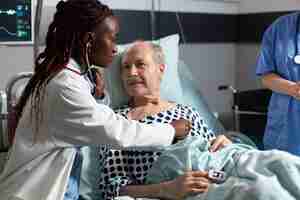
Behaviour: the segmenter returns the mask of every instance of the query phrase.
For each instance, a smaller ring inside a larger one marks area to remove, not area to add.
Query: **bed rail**
[[[0,121],[1,119],[0,151],[7,151],[11,144],[14,136],[14,129],[16,122],[15,113],[16,99],[13,98],[15,89],[18,82],[22,80],[31,78],[33,74],[33,72],[21,72],[11,77],[6,85],[5,92],[1,90],[1,101],[2,99],[1,106],[1,115]]]

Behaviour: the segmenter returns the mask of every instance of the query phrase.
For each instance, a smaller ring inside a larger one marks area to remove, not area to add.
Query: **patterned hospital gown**
[[[102,162],[103,166],[99,180],[99,189],[101,196],[99,199],[112,199],[118,195],[121,186],[143,184],[149,168],[151,168],[153,162],[157,159],[161,152],[149,151],[151,150],[144,151],[135,149],[117,150],[111,149],[108,145],[104,145],[99,148],[98,159]],[[159,123],[168,123],[181,118],[188,120],[192,123],[192,128],[189,135],[203,137],[207,140],[211,140],[215,137],[214,133],[209,130],[197,111],[191,107],[178,104],[176,106],[170,109],[151,116],[148,116],[139,121],[146,124]],[[131,109],[127,106],[115,111],[125,117]]]

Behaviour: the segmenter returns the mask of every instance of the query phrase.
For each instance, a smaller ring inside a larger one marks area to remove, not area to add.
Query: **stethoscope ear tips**
[[[297,64],[300,64],[300,55],[296,55],[294,58],[294,62]]]

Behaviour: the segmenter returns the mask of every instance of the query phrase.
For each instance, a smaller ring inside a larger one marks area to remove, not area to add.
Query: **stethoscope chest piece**
[[[294,58],[294,62],[297,64],[300,64],[300,55],[296,55]]]

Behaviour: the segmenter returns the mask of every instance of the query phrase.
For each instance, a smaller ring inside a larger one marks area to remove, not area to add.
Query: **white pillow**
[[[178,68],[179,46],[179,37],[178,33],[173,35],[167,36],[157,40],[151,42],[158,44],[161,46],[165,55],[166,67],[163,78],[161,84],[161,97],[164,99],[176,102],[180,100],[182,96],[182,92],[180,88],[180,82],[178,74]],[[123,105],[128,102],[128,97],[123,89],[120,74],[120,70],[121,58],[124,51],[134,43],[128,43],[130,44],[118,45],[118,54],[115,58],[111,66],[105,71],[106,85],[110,95],[111,99],[111,105],[113,108],[118,107]]]

